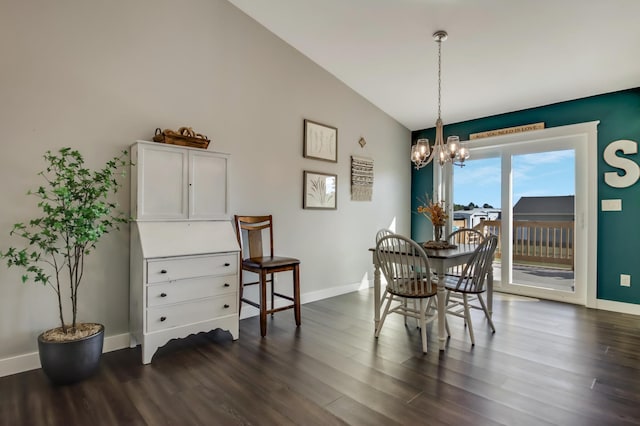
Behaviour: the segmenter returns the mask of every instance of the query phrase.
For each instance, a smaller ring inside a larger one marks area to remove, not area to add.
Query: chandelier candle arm
[[[443,167],[445,163],[449,162],[462,167],[470,155],[468,150],[460,141],[458,136],[448,136],[446,146],[443,140],[443,123],[441,117],[441,64],[442,52],[441,54],[442,41],[446,40],[449,35],[443,30],[434,32],[433,37],[438,44],[438,117],[436,121],[436,134],[434,144],[431,149],[428,139],[422,138],[417,140],[412,147],[411,154],[411,161],[415,164],[416,171],[429,164],[437,157],[438,163]]]

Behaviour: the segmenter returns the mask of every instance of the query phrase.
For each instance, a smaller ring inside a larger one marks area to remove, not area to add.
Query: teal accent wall
[[[598,228],[588,232],[597,232],[597,271],[597,298],[635,304],[640,304],[640,180],[628,188],[613,188],[604,183],[604,172],[623,172],[604,163],[602,154],[606,146],[615,140],[628,139],[640,144],[640,88],[621,91],[467,121],[444,126],[444,135],[459,135],[462,140],[469,140],[469,134],[541,122],[548,128],[599,120],[598,131]],[[422,169],[412,171],[412,211],[416,212],[417,204],[416,197],[432,191],[432,164]],[[414,213],[411,225],[413,239],[426,241],[431,233],[429,222]],[[623,210],[618,212],[601,212],[601,199],[622,199]],[[412,132],[412,144],[420,137],[426,137],[432,142],[435,138],[435,129],[431,128]],[[620,274],[631,274],[631,287],[619,286]],[[624,155],[640,166],[640,154]]]

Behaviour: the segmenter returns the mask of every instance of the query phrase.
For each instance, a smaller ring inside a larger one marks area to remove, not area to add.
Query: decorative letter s
[[[616,155],[617,151],[621,151],[625,154],[636,154],[639,150],[636,142],[629,140],[617,140],[609,144],[605,149],[603,155],[603,159],[609,166],[620,169],[624,171],[622,175],[618,172],[604,172],[604,179],[605,183],[612,187],[619,188],[629,187],[635,184],[640,177],[640,166],[632,160],[622,157]]]

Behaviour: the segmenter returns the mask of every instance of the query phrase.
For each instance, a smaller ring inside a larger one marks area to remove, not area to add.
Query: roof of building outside
[[[553,214],[574,215],[574,195],[568,195],[566,196],[551,196],[529,197],[521,197],[513,208],[513,215],[532,214]]]

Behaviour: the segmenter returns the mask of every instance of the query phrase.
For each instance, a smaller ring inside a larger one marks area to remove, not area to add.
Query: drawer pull
[[[164,297],[163,298],[167,296],[167,294],[166,293],[162,293],[161,292],[160,297]]]
[[[167,270],[163,269],[159,272],[162,274],[166,274],[167,272]]]
[[[224,266],[227,267],[231,265],[230,263],[225,263]]]
[[[224,283],[224,287],[230,287],[230,284],[228,283]]]
[[[228,308],[231,306],[228,304],[224,304],[224,308]]]
[[[160,321],[163,322],[168,318],[166,316],[162,316],[161,318],[160,316]]]

